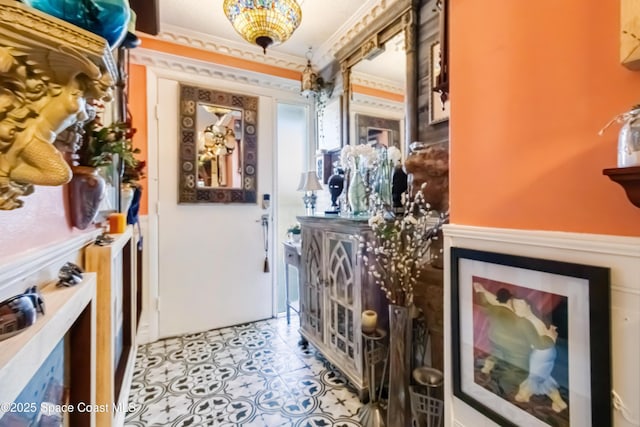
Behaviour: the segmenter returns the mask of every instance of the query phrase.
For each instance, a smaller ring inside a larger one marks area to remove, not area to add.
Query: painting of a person
[[[554,325],[547,326],[539,317],[534,314],[529,303],[524,299],[515,298],[507,288],[501,288],[494,294],[486,289],[480,282],[473,282],[474,290],[476,294],[476,304],[483,308],[488,318],[488,338],[492,347],[491,355],[485,359],[481,372],[487,375],[491,373],[499,359],[514,367],[516,374],[511,376],[517,381],[517,392],[513,398],[518,402],[529,402],[532,395],[547,395],[551,400],[551,407],[554,412],[559,413],[566,409],[567,405],[560,395],[558,383],[551,375],[554,368],[557,352],[555,344],[559,333]]]

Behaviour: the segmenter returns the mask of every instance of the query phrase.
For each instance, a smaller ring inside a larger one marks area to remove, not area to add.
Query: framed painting
[[[454,395],[502,426],[581,427],[607,427],[612,425],[611,399],[609,274],[608,268],[511,255],[454,247],[451,251],[452,363]]]
[[[435,42],[430,47],[430,81],[431,87],[429,99],[429,123],[434,124],[448,120],[450,115],[450,101],[442,102],[440,93],[433,91],[433,88],[437,85],[438,77],[440,74],[440,63],[441,47],[440,42]]]

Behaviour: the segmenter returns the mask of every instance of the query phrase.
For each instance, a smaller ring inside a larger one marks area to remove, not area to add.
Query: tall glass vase
[[[390,339],[389,345],[390,349],[389,382],[389,395],[387,415],[387,426],[407,427],[411,425],[411,409],[409,391],[409,385],[411,365],[411,329],[412,321],[409,307],[389,304],[389,311]]]
[[[380,201],[384,206],[392,206],[391,187],[391,166],[389,161],[387,158],[386,150],[382,154],[382,158],[378,169],[376,187]]]
[[[367,212],[366,190],[364,181],[360,172],[357,167],[351,170],[351,177],[348,190],[348,198],[351,211],[353,215],[360,215]]]

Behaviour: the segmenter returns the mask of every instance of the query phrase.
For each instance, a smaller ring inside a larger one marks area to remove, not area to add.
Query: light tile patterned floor
[[[334,426],[349,427],[360,426],[358,414],[361,404],[353,390],[342,375],[336,370],[310,345],[306,351],[297,345],[299,339],[297,319],[288,326],[283,318],[264,321],[168,339],[141,346],[138,351],[130,398],[136,410],[126,416],[125,427],[181,426],[306,427]]]

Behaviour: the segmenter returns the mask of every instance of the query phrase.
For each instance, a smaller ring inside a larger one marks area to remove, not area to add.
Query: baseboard
[[[137,338],[136,339],[138,345],[146,344],[153,341],[150,336],[149,329],[149,324],[147,320],[143,318],[144,312],[140,319],[141,320],[138,326]]]

